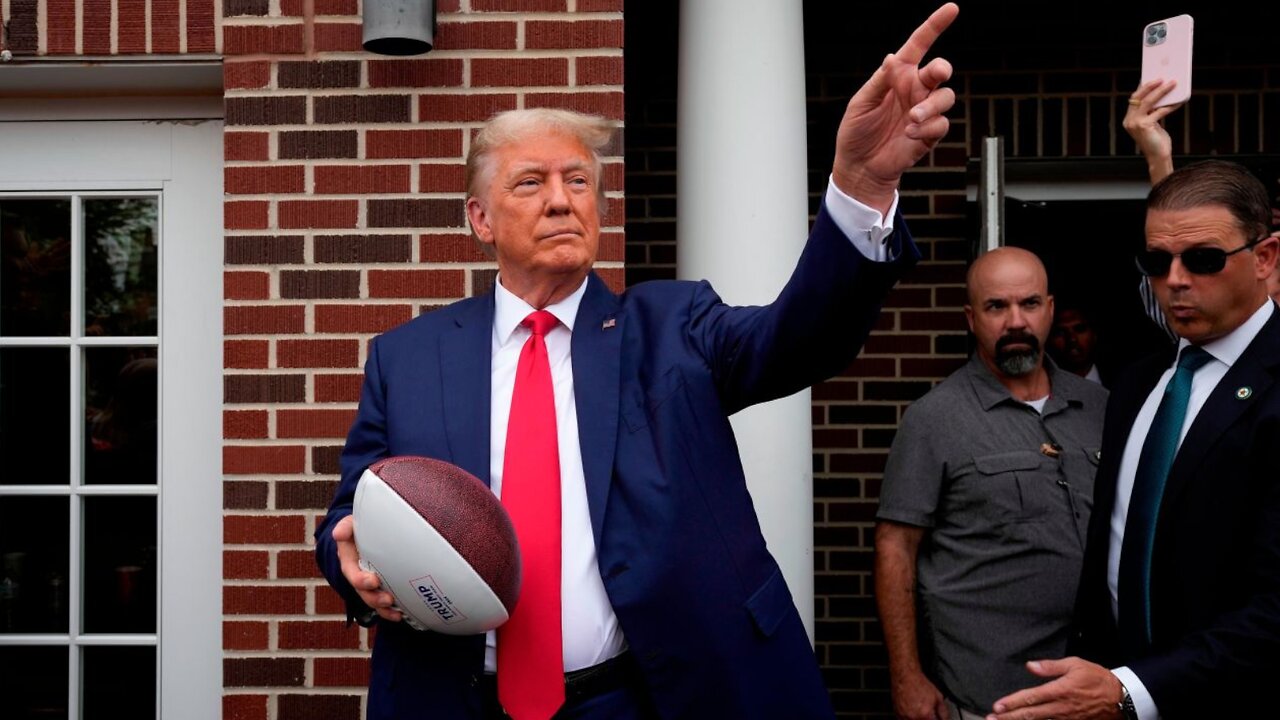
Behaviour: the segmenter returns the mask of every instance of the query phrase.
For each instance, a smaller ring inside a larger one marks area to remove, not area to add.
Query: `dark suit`
[[[1187,432],[1170,472],[1159,511],[1151,571],[1152,652],[1143,657],[1127,657],[1120,649],[1107,586],[1107,559],[1118,469],[1131,426],[1145,400],[1173,359],[1171,350],[1138,364],[1113,391],[1109,401],[1084,568],[1076,611],[1078,633],[1068,651],[1108,667],[1129,666],[1147,688],[1165,720],[1183,717],[1240,717],[1244,708],[1269,707],[1276,670],[1280,670],[1280,382],[1280,312],[1275,313],[1214,389]]]
[[[609,599],[660,714],[670,718],[828,718],[833,714],[812,651],[782,575],[766,547],[747,489],[728,415],[749,405],[785,396],[839,372],[853,359],[876,319],[885,293],[918,256],[900,217],[896,221],[897,262],[869,263],[833,223],[822,209],[795,272],[775,303],[765,307],[734,308],[724,305],[706,282],[646,283],[614,296],[593,273],[580,305],[571,342],[580,444],[599,567]],[[342,457],[342,481],[328,515],[317,531],[317,556],[327,578],[357,613],[365,608],[340,572],[330,528],[349,512],[357,480],[366,465],[386,455],[419,454],[448,460],[489,481],[491,341],[494,301],[492,293],[425,315],[376,339],[370,348],[360,409]],[[483,668],[484,637],[453,637],[412,631],[402,624],[380,623],[373,658],[368,715],[375,718],[478,718],[481,702],[476,680]]]

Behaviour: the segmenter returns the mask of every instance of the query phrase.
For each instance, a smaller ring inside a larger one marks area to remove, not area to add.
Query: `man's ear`
[[[968,304],[962,306],[968,323],[969,331],[974,333],[974,312],[972,306]]]
[[[490,225],[483,205],[479,199],[473,196],[467,198],[465,207],[469,223],[477,239],[485,245],[492,246],[494,242],[492,229]]]
[[[1257,277],[1261,280],[1265,280],[1275,271],[1277,263],[1280,258],[1280,237],[1274,234],[1259,242],[1253,249],[1256,263]]]

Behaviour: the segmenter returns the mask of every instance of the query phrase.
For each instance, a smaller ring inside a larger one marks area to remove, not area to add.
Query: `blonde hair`
[[[483,188],[487,187],[495,170],[492,156],[497,149],[512,143],[547,134],[561,134],[574,138],[590,151],[595,175],[599,209],[602,216],[606,209],[602,171],[603,162],[600,151],[612,142],[615,127],[612,122],[602,117],[568,110],[547,108],[536,108],[502,112],[491,117],[473,139],[467,156],[465,178],[468,197],[479,197]]]

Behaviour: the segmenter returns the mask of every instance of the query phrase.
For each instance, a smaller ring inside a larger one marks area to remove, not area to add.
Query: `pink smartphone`
[[[1143,32],[1141,83],[1156,79],[1174,79],[1177,83],[1173,90],[1156,104],[1157,107],[1179,104],[1186,101],[1190,97],[1192,86],[1192,55],[1194,22],[1190,15],[1184,14],[1147,24]]]

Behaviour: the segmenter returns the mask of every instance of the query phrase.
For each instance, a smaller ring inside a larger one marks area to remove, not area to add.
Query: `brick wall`
[[[81,56],[211,54],[220,50],[217,28],[219,17],[219,0],[7,0],[8,48],[15,57],[39,55],[50,56]],[[228,5],[240,4],[232,0],[227,0]]]
[[[465,227],[462,186],[463,162],[472,131],[494,111],[522,107],[572,107],[622,120],[622,0],[442,0],[435,50],[421,58],[382,58],[363,53],[356,0],[226,0],[222,19],[226,96],[224,523],[224,717],[231,718],[362,718],[370,631],[345,626],[343,608],[314,568],[311,535],[336,486],[340,449],[357,404],[366,344],[374,335],[425,311],[490,288],[496,268],[478,249]],[[606,168],[609,208],[598,267],[615,287],[622,285],[623,166],[616,149]]]

